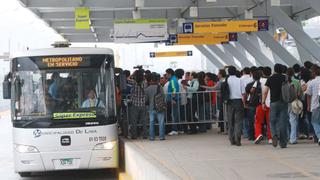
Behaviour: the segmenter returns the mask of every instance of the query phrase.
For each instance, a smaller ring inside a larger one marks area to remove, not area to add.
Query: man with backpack
[[[155,138],[155,132],[154,128],[155,124],[155,118],[156,116],[159,124],[159,139],[161,140],[165,140],[165,125],[164,118],[166,109],[166,105],[164,92],[162,87],[159,85],[159,81],[158,76],[156,73],[152,73],[151,76],[151,81],[149,85],[146,89],[145,91],[146,97],[146,101],[150,103],[148,103],[149,121],[149,138],[152,142]]]
[[[255,135],[255,131],[254,126],[256,110],[257,106],[261,103],[262,95],[262,90],[260,80],[260,72],[256,70],[257,71],[252,72],[252,76],[254,81],[250,83],[246,86],[246,94],[248,97],[248,106],[247,110],[248,114],[248,139],[250,140],[254,140]]]
[[[290,140],[289,140],[291,144],[297,144],[297,131],[299,118],[303,108],[302,102],[300,101],[300,97],[302,93],[301,84],[299,80],[295,78],[294,69],[292,68],[288,68],[287,71],[288,80],[294,87],[296,92],[297,98],[293,102],[289,104],[288,108],[289,112],[290,133]]]
[[[243,130],[242,130],[244,138],[248,138],[248,140],[254,140],[253,134],[250,132],[254,132],[253,131],[252,121],[251,123],[249,119],[250,114],[250,110],[249,109],[245,109],[244,115],[243,126]],[[245,67],[242,71],[243,75],[242,73],[241,79],[243,82],[245,87],[254,80],[253,79],[251,76],[252,72],[249,67]],[[256,71],[255,69],[254,71]]]
[[[282,148],[286,148],[287,146],[288,134],[288,103],[283,101],[282,92],[282,84],[286,82],[286,77],[283,73],[283,66],[280,64],[275,64],[274,67],[274,74],[266,80],[265,88],[263,93],[262,104],[263,109],[266,109],[266,100],[268,92],[270,91],[271,102],[270,107],[270,128],[272,136],[272,143],[274,147],[278,147],[278,140],[280,143],[280,147]]]

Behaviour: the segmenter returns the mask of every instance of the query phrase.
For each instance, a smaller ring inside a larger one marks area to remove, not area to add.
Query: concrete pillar
[[[225,64],[221,63],[215,56],[210,53],[211,52],[207,50],[209,49],[207,49],[202,45],[198,45],[196,46],[195,46],[203,55],[207,57],[207,59],[211,61],[213,64],[214,65],[219,69],[224,68]]]
[[[238,52],[238,48],[236,48],[231,44],[224,44],[222,45],[225,49],[226,50],[236,58],[238,59],[243,66],[244,67],[250,67],[254,65],[248,60],[246,56],[239,51]]]
[[[246,34],[241,34],[239,33],[238,37],[238,41],[254,58],[255,56],[256,61],[260,64],[264,66],[274,67],[274,63],[267,57],[257,48],[247,39]]]
[[[298,44],[299,44],[309,53],[316,59],[320,62],[320,46],[309,37],[298,24],[288,17],[289,16],[278,7],[271,7],[270,9],[270,13],[273,18],[274,19],[284,28],[285,28],[288,33],[293,36],[297,43]]]
[[[318,0],[306,0],[306,2],[310,4],[311,7],[319,13],[320,13],[320,1]]]
[[[292,55],[283,47],[277,42],[274,39],[270,34],[271,33],[265,32],[256,32],[258,33],[254,33],[275,53],[289,66],[291,66],[297,63],[300,64],[302,63],[298,60]]]
[[[236,68],[241,69],[241,67],[237,65],[234,61],[233,56],[232,56],[229,54],[224,53],[220,48],[215,45],[208,45],[207,47],[218,56],[219,56],[221,60],[223,60],[226,64],[235,66]]]

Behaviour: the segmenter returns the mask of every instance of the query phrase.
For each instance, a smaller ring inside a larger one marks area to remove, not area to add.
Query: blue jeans
[[[248,132],[249,128],[249,122],[248,118],[249,114],[248,116],[249,112],[248,109],[244,109],[243,125],[242,132],[244,138],[248,138],[249,136]]]
[[[159,137],[160,139],[164,139],[165,137],[165,129],[164,116],[164,112],[157,112],[154,110],[149,110],[149,122],[150,120],[149,132],[150,140],[154,140],[155,138],[155,132],[154,128],[155,124],[155,116],[157,116],[157,118],[159,126]]]
[[[270,128],[272,136],[277,136],[280,142],[280,146],[282,147],[286,147],[287,146],[288,132],[287,133],[288,125],[288,104],[281,101],[279,101],[271,103],[270,108]]]
[[[313,126],[314,132],[315,130],[315,134],[319,140],[320,138],[320,107],[318,107],[318,108],[312,111],[312,118],[311,122]]]
[[[299,115],[293,113],[292,110],[289,110],[289,116],[290,128],[291,126],[290,131],[290,142],[293,143],[297,141],[297,130],[299,118]]]

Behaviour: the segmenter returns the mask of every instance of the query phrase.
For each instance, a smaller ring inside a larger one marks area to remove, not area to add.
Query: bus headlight
[[[40,151],[35,147],[34,146],[20,145],[16,144],[15,147],[16,151],[20,153],[37,153]]]
[[[113,149],[117,142],[118,141],[108,141],[110,142],[100,143],[96,145],[95,146],[93,150],[109,150]]]

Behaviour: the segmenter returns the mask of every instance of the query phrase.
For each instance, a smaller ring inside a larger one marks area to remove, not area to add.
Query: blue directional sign
[[[150,58],[155,58],[155,52],[150,52]]]
[[[172,43],[177,43],[178,42],[178,38],[176,34],[170,34],[169,37],[169,42]]]
[[[194,31],[193,27],[193,23],[183,23],[183,33],[193,33]]]
[[[193,56],[193,52],[191,51],[187,51],[187,56]]]

